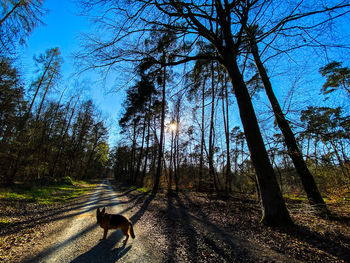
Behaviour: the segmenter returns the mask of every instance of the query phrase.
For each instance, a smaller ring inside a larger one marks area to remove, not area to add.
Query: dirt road
[[[161,198],[145,195],[136,191],[127,190],[123,191],[114,191],[109,180],[104,180],[96,189],[82,200],[77,200],[72,208],[57,214],[58,218],[49,221],[48,231],[39,242],[29,248],[17,262],[67,262],[80,263],[91,262],[95,263],[102,262],[106,263],[115,262],[150,262],[154,263],[161,262],[297,262],[297,260],[290,258],[253,241],[228,232],[209,220],[205,214],[199,208],[197,212],[188,212],[184,206],[178,198],[169,196],[166,202]],[[123,214],[133,222],[136,239],[130,239],[126,245],[122,244],[123,237],[120,231],[110,230],[106,240],[100,241],[103,235],[103,231],[96,222],[96,207],[106,207],[107,212]]]
[[[76,210],[71,212],[60,222],[55,223],[62,229],[45,239],[41,243],[37,248],[34,248],[34,257],[27,258],[26,262],[72,262],[76,263],[85,262],[157,262],[162,262],[156,254],[147,244],[146,240],[141,231],[139,231],[137,222],[134,222],[134,228],[136,235],[135,239],[130,238],[125,247],[122,242],[124,238],[120,231],[113,230],[108,232],[107,240],[100,241],[103,235],[103,231],[96,223],[96,207],[105,207],[109,213],[120,213],[126,215],[133,212],[130,208],[125,209],[123,202],[119,201],[108,180],[104,180],[97,188],[94,193],[90,195],[89,199]]]
[[[159,192],[156,196],[125,188],[113,181],[105,180],[89,192],[66,203],[39,207],[35,204],[9,202],[2,207],[3,211],[12,212],[14,219],[17,214],[21,216],[19,221],[0,235],[0,261],[9,263],[18,262],[165,262],[272,262],[349,262],[349,233],[348,217],[344,217],[344,221],[331,221],[314,217],[310,218],[310,214],[305,215],[300,213],[293,216],[299,225],[291,229],[273,229],[256,224],[260,217],[260,207],[256,200],[244,195],[235,194],[227,201],[202,193],[187,191],[176,193]],[[122,242],[124,238],[119,230],[110,230],[106,241],[100,241],[104,232],[96,223],[96,211],[98,207],[106,207],[107,212],[123,214],[130,219],[134,226],[136,238],[130,239],[125,247]],[[14,214],[9,205],[17,206]],[[315,227],[321,229],[316,232]]]

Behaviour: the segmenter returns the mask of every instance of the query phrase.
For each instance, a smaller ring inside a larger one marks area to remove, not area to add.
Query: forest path
[[[220,227],[200,210],[196,211],[188,210],[177,196],[161,194],[157,197],[132,190],[113,189],[109,180],[104,180],[96,189],[82,199],[77,201],[73,209],[61,213],[59,219],[52,222],[51,228],[56,230],[48,234],[36,245],[31,248],[31,257],[20,262],[71,262],[76,263],[95,262],[104,262],[108,263],[117,262],[209,262],[297,262],[297,260],[288,257],[273,250],[262,244],[238,235],[234,229],[227,231]],[[124,238],[120,230],[109,230],[107,240],[100,241],[103,235],[103,230],[96,222],[96,211],[98,207],[106,207],[106,212],[122,214],[129,218],[133,222],[136,239],[130,238],[125,247],[122,242]]]
[[[89,262],[144,262],[161,262],[159,256],[147,246],[147,238],[143,232],[139,228],[139,224],[133,220],[136,239],[130,238],[125,247],[121,241],[125,238],[120,231],[110,230],[106,240],[100,241],[103,235],[103,230],[100,226],[96,224],[96,208],[105,206],[108,213],[114,213],[123,214],[128,217],[128,211],[132,213],[132,207],[125,208],[125,202],[118,201],[118,195],[111,187],[109,180],[104,180],[81,206],[74,210],[70,211],[61,222],[54,223],[61,229],[41,242],[41,247],[33,248],[35,256],[25,261],[28,262],[72,262],[76,263]]]

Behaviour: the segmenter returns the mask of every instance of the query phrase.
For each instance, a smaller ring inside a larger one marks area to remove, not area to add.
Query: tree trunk
[[[214,155],[214,120],[215,100],[215,89],[214,78],[215,80],[214,73],[214,64],[212,61],[211,70],[212,77],[211,88],[212,97],[211,106],[210,129],[209,132],[209,153],[208,157],[209,167],[210,183],[210,187],[209,191],[212,193],[217,189],[215,181],[215,176],[214,159],[213,161]]]
[[[179,189],[179,175],[178,171],[179,163],[179,129],[177,129],[176,132],[174,142],[174,175],[176,191],[177,193]],[[178,115],[177,123],[180,123],[179,118],[179,116]]]
[[[173,159],[173,155],[174,139],[174,133],[175,132],[171,131],[171,139],[170,154],[169,171],[169,175],[168,190],[169,194],[172,190],[172,175]]]
[[[307,145],[306,157],[306,161],[308,161],[310,158],[309,152],[310,148],[310,144],[311,136],[312,135],[308,134]]]
[[[54,115],[51,122],[49,126],[50,126],[49,129],[49,133],[48,131],[49,136],[51,136],[53,128],[54,128],[55,122],[57,118],[58,112],[60,108],[62,99],[64,95],[65,91],[68,88],[66,87],[61,94],[59,101],[58,100]]]
[[[329,141],[333,149],[334,153],[335,154],[338,161],[338,165],[339,165],[342,172],[345,178],[346,176],[347,178],[347,171],[343,161],[339,153],[339,151],[336,146],[336,141],[335,143],[332,139]],[[325,143],[326,145],[326,142]]]
[[[141,186],[143,186],[144,178],[146,174],[147,165],[148,161],[149,146],[150,138],[150,116],[146,114],[147,118],[147,137],[146,142],[145,159],[143,168],[140,183],[141,181]],[[149,112],[150,114],[151,103],[151,99],[150,97]]]
[[[174,144],[173,163],[174,171],[174,175],[176,191],[177,193],[179,189],[179,172],[178,174],[179,169],[178,169],[180,164],[179,149],[179,135],[180,115],[181,101],[181,97],[179,97],[176,102],[175,107],[176,128],[175,131]]]
[[[234,53],[227,52],[226,54],[221,54],[224,59],[224,64],[230,77],[236,98],[242,123],[251,157],[255,170],[261,196],[262,206],[263,209],[261,222],[268,225],[275,226],[283,226],[293,224],[286,207],[272,166],[269,159],[259,127],[258,123],[250,97],[249,93],[238,67]]]
[[[223,114],[224,128],[226,144],[226,159],[225,180],[225,193],[227,196],[230,191],[231,193],[231,168],[230,151],[229,130],[229,125],[228,104],[228,94],[227,90],[226,81],[224,84],[222,98],[222,106]],[[225,108],[225,104],[226,102],[226,106]]]
[[[135,167],[136,157],[136,144],[137,136],[136,121],[134,118],[133,123],[133,133],[132,144],[131,153],[130,170],[131,174],[130,175],[130,183],[133,184],[135,183],[136,171]]]
[[[99,138],[96,138],[96,140],[93,145],[87,161],[85,167],[82,177],[83,179],[87,178],[88,172],[89,167],[93,156],[95,152],[95,148],[96,149]]]
[[[201,191],[202,189],[203,171],[204,153],[204,126],[205,108],[205,84],[206,82],[204,80],[202,87],[202,100],[201,125],[201,134],[200,153],[200,160],[199,171],[198,186],[198,190]]]
[[[51,75],[50,80],[49,78],[49,83],[47,85],[41,101],[39,108],[37,112],[36,119],[36,121],[38,121],[41,111],[43,104],[47,94],[49,88],[52,82],[52,80],[54,76],[55,75]]]
[[[36,89],[35,93],[33,97],[30,105],[27,111],[24,115],[19,125],[18,134],[17,138],[21,138],[23,134],[24,129],[28,120],[33,106],[37,95],[39,91],[44,80],[44,78],[54,57],[54,55],[52,55],[49,62],[48,66],[46,67],[44,72],[40,78],[39,83]],[[13,168],[11,174],[11,175],[14,179],[16,175],[20,164],[22,160],[22,148],[18,150],[16,159],[13,165],[12,164]],[[11,166],[8,171],[10,172],[11,168]]]
[[[316,208],[317,213],[329,213],[325,203],[320,193],[312,175],[309,170],[304,160],[301,152],[298,146],[294,135],[290,127],[288,122],[285,118],[283,113],[273,91],[272,86],[266,71],[262,63],[258,52],[258,48],[256,43],[254,40],[250,42],[251,51],[254,57],[255,62],[265,88],[266,93],[270,102],[278,125],[284,137],[284,140],[288,149],[288,153],[291,158],[299,176],[301,180],[309,201],[311,205]]]
[[[55,55],[55,53],[52,53],[52,55],[49,62],[44,71],[42,75],[39,80],[39,82],[34,95],[28,110],[28,117],[31,111],[35,100],[39,90],[40,90],[41,86],[42,85],[46,74],[49,69],[50,66],[52,62]]]
[[[56,164],[58,163],[60,156],[61,153],[64,149],[64,145],[65,147],[64,141],[70,127],[71,122],[75,112],[76,106],[79,100],[79,96],[77,100],[75,103],[70,116],[67,124],[65,128],[64,129],[64,133],[62,129],[62,134],[59,146],[58,145],[58,150],[52,165],[52,168],[50,173],[53,178],[55,175]],[[68,113],[69,111],[69,107],[68,105],[67,112]]]
[[[0,29],[2,25],[5,20],[9,17],[10,17],[13,12],[22,5],[25,3],[23,2],[25,1],[21,0],[16,4],[15,4],[11,10],[0,20]]]
[[[137,182],[140,172],[141,163],[143,155],[143,151],[145,138],[146,124],[146,114],[147,114],[146,112],[143,118],[142,138],[141,143],[140,151],[136,167],[136,170],[134,182],[135,183],[137,184]]]
[[[161,126],[159,144],[158,157],[157,164],[157,168],[153,189],[151,193],[156,194],[159,188],[160,178],[162,171],[162,166],[163,148],[163,144],[165,121],[165,103],[166,103],[165,99],[166,79],[166,68],[164,65],[163,72],[163,76],[162,95],[162,100],[161,119]]]

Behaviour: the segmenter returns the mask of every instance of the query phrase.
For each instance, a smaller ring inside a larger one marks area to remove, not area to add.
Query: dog
[[[129,237],[129,233],[134,240],[135,236],[132,223],[131,224],[130,220],[123,216],[118,214],[109,214],[105,212],[105,208],[103,208],[101,212],[99,208],[97,208],[97,214],[96,212],[97,221],[97,225],[98,223],[102,229],[103,227],[104,231],[104,232],[102,240],[105,240],[109,229],[120,229],[126,237],[127,238],[123,241],[124,245],[127,243]]]

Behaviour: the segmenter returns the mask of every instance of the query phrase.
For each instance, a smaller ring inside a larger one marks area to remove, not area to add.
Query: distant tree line
[[[1,58],[0,65],[0,86],[1,90],[0,101],[0,128],[0,162],[1,168],[0,183],[9,185],[17,181],[32,183],[43,183],[58,182],[67,177],[78,179],[103,176],[108,160],[107,130],[91,100],[82,101],[78,93],[64,100],[66,88],[62,90],[59,99],[48,99],[47,95],[53,87],[54,82],[59,70],[58,57],[60,52],[57,48],[49,50],[36,61],[42,63],[42,70],[39,76],[31,85],[32,91],[26,93],[23,87],[16,69],[10,65],[9,61]],[[57,89],[61,87],[56,85]]]
[[[80,179],[105,175],[108,160],[109,147],[107,143],[107,130],[103,121],[91,100],[85,99],[81,96],[82,88],[77,85],[73,87],[66,87],[62,84],[61,71],[62,59],[58,48],[52,48],[34,58],[36,70],[36,75],[31,83],[23,83],[21,75],[15,65],[19,63],[18,49],[23,45],[34,28],[41,23],[41,17],[46,12],[42,7],[43,1],[39,0],[32,1],[18,0],[18,1],[1,1],[0,34],[0,184],[10,185],[18,181],[37,184],[44,183],[60,182],[67,177]],[[75,89],[73,93],[68,91]]]

